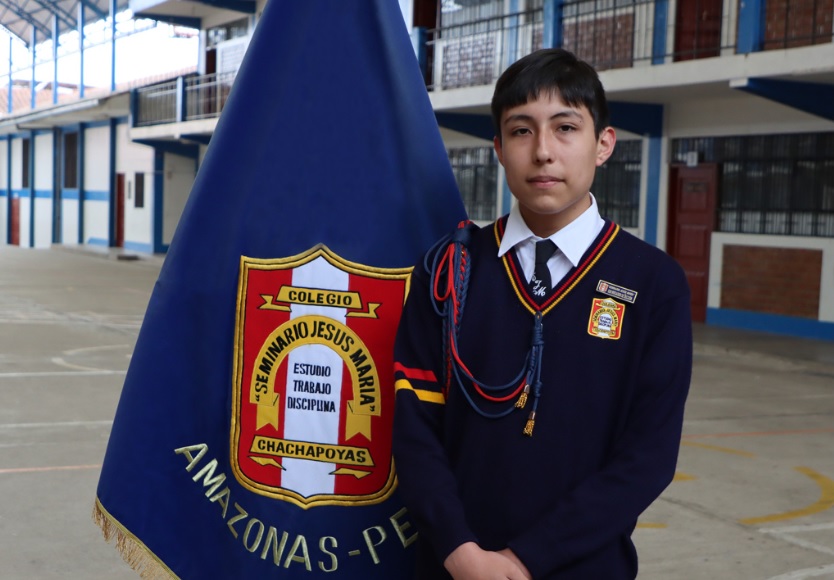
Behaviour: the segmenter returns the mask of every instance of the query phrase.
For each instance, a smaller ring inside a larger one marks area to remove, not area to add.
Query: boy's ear
[[[500,164],[503,166],[503,156],[502,145],[501,140],[499,136],[495,136],[493,140],[494,149]]]
[[[613,152],[616,141],[616,134],[613,128],[609,126],[602,130],[598,139],[597,146],[596,166],[598,167],[605,163]]]

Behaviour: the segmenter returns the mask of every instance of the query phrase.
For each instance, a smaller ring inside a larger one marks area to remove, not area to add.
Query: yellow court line
[[[97,465],[87,465],[65,466],[40,467],[22,468],[18,468],[0,469],[0,474],[20,473],[41,472],[52,471],[71,470],[94,469],[103,467],[99,464]]]
[[[737,432],[723,433],[701,434],[689,434],[683,435],[683,439],[704,438],[748,437],[773,436],[811,434],[828,433],[834,432],[834,428],[817,428],[813,429],[791,430],[762,431],[756,432]]]
[[[663,529],[667,528],[667,524],[646,522],[644,523],[638,523],[636,527],[643,529]]]
[[[688,441],[682,441],[681,445],[706,449],[720,452],[754,458],[756,455],[753,453],[741,450],[734,449],[726,447],[707,444]]]
[[[794,469],[812,479],[819,487],[821,492],[820,497],[816,502],[804,508],[787,512],[739,520],[739,522],[745,525],[757,525],[765,523],[794,519],[818,513],[830,509],[834,506],[834,480],[831,479],[807,467],[795,467]]]
[[[677,471],[676,471],[673,478],[673,482],[690,481],[697,479],[697,477],[693,475]]]

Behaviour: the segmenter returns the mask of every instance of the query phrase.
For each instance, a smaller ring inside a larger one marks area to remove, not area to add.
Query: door
[[[675,61],[719,56],[721,41],[722,0],[679,0],[677,4],[675,36]]]
[[[698,322],[704,322],[706,317],[711,234],[714,228],[717,191],[717,165],[700,165],[696,167],[672,167],[671,174],[667,246],[669,254],[675,258],[683,268],[690,286],[692,320]]]
[[[10,244],[20,246],[20,199],[17,197],[12,197],[10,209],[11,213],[10,218]]]
[[[114,247],[124,247],[124,224],[125,202],[125,174],[119,172],[116,177],[116,195],[115,200],[116,204],[115,211],[115,226]]]

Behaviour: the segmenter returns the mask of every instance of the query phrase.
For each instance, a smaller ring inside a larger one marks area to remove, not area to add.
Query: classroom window
[[[144,208],[144,199],[145,195],[144,186],[144,173],[136,173],[134,181],[135,185],[134,206],[136,208]]]
[[[31,140],[25,137],[22,141],[22,174],[21,187],[25,189],[30,186],[30,156]]]
[[[601,216],[610,219],[623,227],[634,228],[638,227],[639,217],[640,186],[642,163],[642,141],[638,140],[618,142],[612,155],[605,164],[598,168],[591,189],[596,199]]]
[[[78,133],[66,133],[64,136],[64,149],[63,170],[64,180],[63,187],[69,189],[74,189],[78,188]]]
[[[674,163],[683,163],[688,152],[697,151],[702,162],[718,164],[719,170],[716,231],[738,233],[834,237],[834,133],[804,133],[802,134],[679,139],[672,141],[672,155]]]
[[[448,150],[449,158],[457,184],[470,220],[492,221],[496,218],[498,162],[492,146],[487,147],[455,148]]]

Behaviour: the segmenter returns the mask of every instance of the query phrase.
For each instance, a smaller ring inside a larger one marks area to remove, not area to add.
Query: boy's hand
[[[482,550],[475,542],[467,542],[454,550],[444,561],[444,566],[455,580],[527,580],[531,578],[524,568],[515,563],[512,559],[503,553]],[[516,556],[507,550],[512,556],[517,561]]]
[[[523,573],[526,580],[532,580],[532,576],[529,571],[524,564],[508,547],[504,549],[499,551],[498,553],[504,556],[518,566]]]

